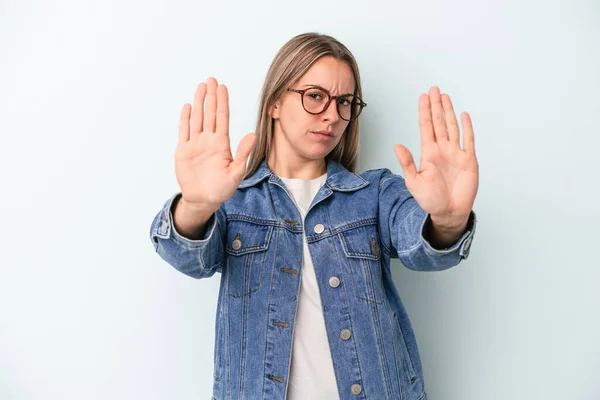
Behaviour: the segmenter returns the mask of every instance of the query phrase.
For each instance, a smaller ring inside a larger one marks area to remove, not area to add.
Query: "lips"
[[[313,131],[313,133],[320,134],[328,136],[333,137],[334,135],[332,131],[328,131],[322,130],[324,131]]]

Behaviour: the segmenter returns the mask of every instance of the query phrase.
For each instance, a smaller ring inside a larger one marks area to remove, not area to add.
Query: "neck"
[[[303,158],[298,156],[292,157],[278,157],[274,152],[270,153],[267,162],[270,170],[276,175],[283,178],[302,179],[310,180],[311,179],[315,179],[323,175],[327,172],[326,162],[324,158],[314,160]]]

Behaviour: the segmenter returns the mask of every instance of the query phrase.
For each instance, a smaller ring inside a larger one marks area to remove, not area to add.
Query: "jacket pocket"
[[[260,287],[262,271],[264,267],[265,258],[270,242],[274,226],[257,224],[252,222],[237,220],[229,220],[227,226],[226,259],[226,268],[228,276],[228,292],[231,297],[240,297],[248,295],[253,292],[257,291]]]
[[[383,304],[383,298],[384,294],[383,290],[382,273],[380,261],[381,254],[380,245],[380,238],[375,225],[366,225],[340,232],[339,235],[344,253],[346,257],[352,278],[355,296],[359,299],[379,304]]]
[[[415,383],[416,379],[415,370],[406,343],[397,312],[394,312],[393,319],[395,331],[394,336],[394,342],[397,364],[402,364],[404,373],[404,376],[400,376],[402,372],[398,371],[398,377],[401,382],[404,377],[404,381],[411,385]]]

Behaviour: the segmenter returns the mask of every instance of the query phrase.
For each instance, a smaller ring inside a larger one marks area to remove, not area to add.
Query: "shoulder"
[[[376,169],[371,169],[363,172],[359,175],[371,184],[376,185],[381,188],[385,184],[389,184],[391,183],[400,185],[405,186],[404,178],[401,175],[395,174],[388,168],[380,168]]]

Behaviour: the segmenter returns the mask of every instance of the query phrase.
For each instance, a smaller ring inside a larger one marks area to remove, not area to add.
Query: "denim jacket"
[[[406,268],[422,271],[441,271],[456,265],[468,256],[475,231],[475,213],[471,212],[466,230],[456,243],[444,250],[434,249],[427,239],[430,216],[422,210],[407,189],[403,178],[387,169],[369,170],[359,175],[349,172],[339,163],[327,157],[327,179],[314,198],[304,220],[281,179],[271,172],[265,160],[252,176],[242,181],[235,193],[209,219],[205,236],[199,240],[190,240],[180,235],[174,228],[172,210],[174,202],[181,194],[177,193],[166,202],[151,224],[150,236],[156,252],[175,269],[193,278],[209,278],[217,272],[221,274],[215,325],[213,400],[258,399],[272,400],[285,399],[290,368],[293,332],[300,285],[304,231],[316,272],[329,344],[340,398],[351,400],[423,400],[427,398],[416,339],[409,319],[392,279],[389,259],[397,257]]]

